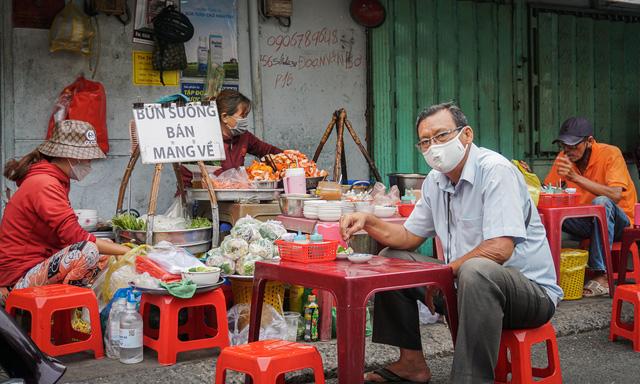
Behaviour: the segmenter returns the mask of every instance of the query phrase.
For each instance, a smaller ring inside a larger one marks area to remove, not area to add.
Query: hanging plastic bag
[[[120,256],[117,260],[115,258],[111,258],[100,288],[100,295],[98,298],[101,302],[108,303],[112,298],[115,292],[120,288],[124,288],[128,287],[128,284],[137,274],[135,270],[135,260],[139,254],[146,254],[146,251],[151,248],[147,245],[141,245],[132,249],[124,255]]]
[[[541,183],[537,175],[534,173],[532,171],[527,163],[521,160],[512,160],[512,162],[518,169],[523,175],[532,199],[536,206],[537,206],[541,189]]]
[[[63,89],[58,98],[52,114],[49,121],[46,139],[51,138],[56,123],[68,119],[84,121],[91,124],[95,130],[97,142],[100,148],[106,155],[109,151],[108,134],[106,120],[106,95],[104,87],[101,83],[88,80],[81,75],[71,84]]]
[[[50,29],[49,36],[49,48],[51,52],[62,50],[70,51],[76,53],[80,53],[87,56],[91,54],[92,41],[96,34],[89,17],[76,6],[73,1],[69,1],[63,10],[55,16]]]

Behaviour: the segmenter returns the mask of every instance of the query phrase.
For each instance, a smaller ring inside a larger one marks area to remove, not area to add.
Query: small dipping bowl
[[[359,264],[366,263],[371,260],[373,256],[372,254],[358,253],[354,253],[348,256],[348,260],[353,263]]]

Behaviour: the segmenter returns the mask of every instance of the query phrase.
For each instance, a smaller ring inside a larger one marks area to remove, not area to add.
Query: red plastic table
[[[578,206],[537,208],[542,217],[542,221],[547,233],[547,236],[555,266],[558,282],[560,277],[560,273],[559,269],[561,248],[562,230],[562,225],[565,220],[569,218],[575,218],[596,217],[598,226],[602,240],[605,259],[610,296],[613,296],[615,286],[613,282],[611,251],[609,245],[605,206],[595,205],[580,205]]]
[[[450,266],[386,258],[375,256],[368,264],[354,264],[347,261],[337,261],[309,264],[286,261],[271,261],[257,262],[255,266],[254,285],[251,308],[249,336],[249,342],[258,340],[264,290],[267,281],[281,281],[329,291],[334,295],[337,303],[337,322],[338,374],[339,382],[343,384],[363,383],[366,305],[368,297],[375,292],[431,285],[438,286],[444,295],[448,316],[448,322],[454,344],[457,331],[457,308],[453,274]]]
[[[283,215],[279,215],[277,218],[287,230],[296,232],[299,231],[303,233],[313,233],[318,223],[322,223],[322,221],[304,218],[294,217]],[[327,341],[331,340],[331,315],[330,311],[325,311],[321,313],[321,328],[319,331],[320,341]],[[319,291],[317,297],[319,306],[328,307],[333,305],[333,297],[323,291]],[[407,219],[406,217],[396,216],[388,218],[380,218],[384,221],[399,224],[403,224]],[[359,235],[368,234],[364,231],[360,231],[354,234]]]

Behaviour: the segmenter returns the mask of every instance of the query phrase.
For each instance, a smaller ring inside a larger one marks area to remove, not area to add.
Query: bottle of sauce
[[[304,312],[304,340],[308,342],[311,341],[318,341],[318,330],[319,308],[318,304],[316,302],[316,295],[308,295],[308,303],[305,307]]]

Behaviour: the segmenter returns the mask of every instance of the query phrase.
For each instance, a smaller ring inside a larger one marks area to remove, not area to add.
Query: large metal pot
[[[211,248],[212,234],[212,227],[203,228],[167,231],[154,231],[152,244],[156,244],[161,241],[166,240],[177,246],[184,248],[194,254],[205,252]],[[144,244],[146,241],[146,231],[142,230],[125,230],[115,229],[118,241],[133,242],[131,243]]]
[[[427,175],[426,174],[410,173],[392,173],[388,174],[390,186],[397,185],[399,189],[401,195],[404,195],[406,189],[421,189],[423,182]]]

